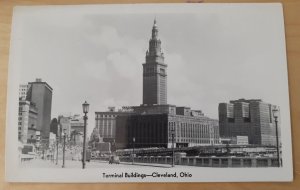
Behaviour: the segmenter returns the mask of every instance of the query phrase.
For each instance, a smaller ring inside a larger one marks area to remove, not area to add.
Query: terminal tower
[[[166,73],[167,66],[164,62],[164,55],[161,49],[161,42],[158,36],[158,29],[157,24],[155,18],[154,22],[151,39],[149,41],[149,48],[146,53],[146,61],[143,65],[143,105],[167,105],[167,71]]]

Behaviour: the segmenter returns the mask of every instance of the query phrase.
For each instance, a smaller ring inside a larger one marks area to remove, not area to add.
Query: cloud
[[[134,78],[138,73],[138,64],[135,59],[131,55],[126,52],[125,53],[117,52],[113,52],[109,54],[108,54],[107,58],[108,64],[112,64],[116,70],[117,71],[116,75],[118,75],[122,77],[134,79]]]
[[[117,31],[114,27],[108,26],[103,26],[100,28],[100,33],[98,33],[99,31],[97,30],[92,30],[92,33],[88,33],[87,37],[91,42],[104,47],[109,51],[120,49],[123,49],[125,46],[123,38],[119,36],[118,32]]]
[[[97,80],[107,81],[109,77],[107,69],[106,62],[100,61],[98,62],[86,62],[82,64],[81,65],[83,70],[80,69],[84,76],[89,77],[93,78]]]

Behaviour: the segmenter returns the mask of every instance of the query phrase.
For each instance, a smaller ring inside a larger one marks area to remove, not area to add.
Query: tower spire
[[[155,16],[153,27],[152,30],[152,39],[157,39],[158,35],[158,30],[156,18]]]
[[[158,37],[158,30],[156,16],[154,19],[154,23],[152,29],[152,34],[151,38],[149,42],[149,51],[146,52],[146,56],[158,56],[162,58],[163,60],[163,54],[161,50],[161,42],[159,38]]]

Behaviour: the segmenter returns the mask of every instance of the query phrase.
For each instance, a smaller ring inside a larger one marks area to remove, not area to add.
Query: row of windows
[[[219,141],[215,139],[213,140],[205,138],[203,140],[202,138],[198,139],[191,139],[185,138],[181,138],[179,139],[175,139],[175,143],[194,143],[205,144],[209,144],[213,143],[217,144],[218,142]],[[169,142],[172,142],[172,138],[169,138]]]
[[[103,114],[99,115],[97,113],[96,118],[96,119],[101,118],[114,118],[118,116],[116,115],[101,115]]]
[[[97,120],[96,122],[96,126],[99,127],[104,126],[102,125],[107,125],[112,126],[110,125],[115,125],[115,122],[117,121],[113,120]]]
[[[210,136],[219,138],[217,133],[218,131],[213,129],[210,131],[209,125],[205,124],[193,123],[179,123],[181,124],[174,122],[169,122],[169,131],[170,135],[173,131],[175,132],[175,136],[179,137],[188,138],[209,138]],[[176,125],[177,123],[177,127]]]

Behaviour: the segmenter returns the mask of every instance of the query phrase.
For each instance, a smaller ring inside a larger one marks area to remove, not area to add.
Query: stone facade
[[[19,103],[18,123],[18,139],[23,143],[32,143],[36,141],[36,136],[35,134],[37,129],[36,129],[38,113],[37,114],[37,109],[34,104],[28,101],[24,100],[20,100]]]

